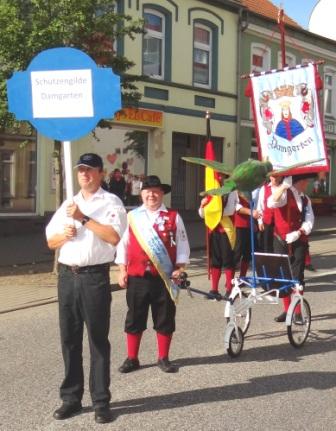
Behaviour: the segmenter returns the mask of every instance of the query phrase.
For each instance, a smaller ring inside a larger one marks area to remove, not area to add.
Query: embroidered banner
[[[310,64],[306,67],[302,67],[258,75],[251,78],[254,116],[260,159],[270,161],[275,169],[284,168],[290,165],[316,159],[325,159],[307,167],[294,169],[291,173],[314,172],[329,170],[324,135],[319,112],[317,87],[316,83],[318,75],[314,65]]]

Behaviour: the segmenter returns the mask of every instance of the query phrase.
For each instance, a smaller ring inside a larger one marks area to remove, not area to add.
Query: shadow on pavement
[[[217,403],[222,401],[239,400],[258,397],[265,396],[277,393],[286,393],[292,391],[298,391],[310,388],[317,390],[326,390],[334,388],[336,381],[336,373],[330,372],[296,372],[272,376],[265,376],[254,378],[246,383],[237,384],[218,387],[219,386],[163,395],[139,398],[122,402],[113,403],[111,406],[113,412],[116,416],[121,415],[179,408],[199,404]]]

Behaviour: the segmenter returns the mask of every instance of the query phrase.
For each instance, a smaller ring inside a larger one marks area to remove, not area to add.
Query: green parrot
[[[323,160],[323,159],[312,160],[295,164],[279,170],[274,170],[271,162],[267,161],[263,162],[258,160],[250,159],[237,165],[233,170],[226,167],[223,163],[195,157],[182,157],[182,159],[188,162],[211,168],[215,171],[230,176],[226,179],[224,179],[224,183],[222,187],[201,192],[201,196],[208,195],[225,195],[234,190],[251,193],[255,189],[262,186],[270,176],[285,174],[287,171]]]

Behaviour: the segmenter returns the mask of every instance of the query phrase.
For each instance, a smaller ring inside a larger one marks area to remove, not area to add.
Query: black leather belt
[[[106,272],[105,271],[109,270],[110,264],[108,263],[94,265],[84,266],[79,266],[75,265],[73,266],[67,265],[60,263],[60,267],[67,271],[71,271],[71,272],[76,274],[83,273]]]
[[[142,275],[132,275],[128,276],[131,278],[142,279],[150,279],[161,278],[159,274],[154,275],[150,272],[148,271],[144,271],[146,272]]]

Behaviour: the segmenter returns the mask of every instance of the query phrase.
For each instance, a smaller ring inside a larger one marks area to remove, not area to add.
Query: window
[[[164,65],[165,43],[165,19],[164,15],[156,11],[149,9],[144,10],[145,27],[146,33],[143,40],[143,74],[160,79],[164,79]]]
[[[263,45],[257,44],[251,44],[251,64],[250,68],[252,72],[256,73],[269,70],[270,68],[270,61],[271,53],[270,49]],[[250,99],[249,118],[253,120],[252,98]]]
[[[1,207],[5,208],[11,206],[12,200],[15,196],[15,156],[14,151],[6,150],[0,150],[0,162],[1,180],[0,184],[1,196]]]
[[[285,61],[287,67],[294,67],[296,64],[296,58],[293,54],[286,52]],[[282,54],[280,50],[278,53],[278,68],[282,68]]]
[[[35,148],[34,150],[29,150],[28,163],[28,188],[27,192],[29,197],[35,197],[36,193],[37,174],[36,163],[36,158],[37,156]]]
[[[211,29],[201,24],[196,23],[194,27],[193,55],[193,85],[209,88],[211,86],[212,76],[212,33]]]
[[[37,178],[36,149],[36,142],[35,138],[18,135],[11,137],[5,136],[0,136],[0,213],[33,213],[36,209],[36,182]],[[25,146],[21,148],[20,146],[23,141],[26,141]]]
[[[271,55],[270,49],[264,46],[256,44],[252,44],[251,49],[251,71],[253,72],[257,72],[266,71],[270,69],[270,53]]]
[[[257,143],[256,134],[254,129],[252,129],[251,142],[251,151],[250,158],[257,160],[258,160],[258,147]]]
[[[336,116],[336,105],[335,107],[336,99],[335,87],[336,85],[336,70],[333,70],[329,68],[325,68],[324,79],[324,111],[325,115],[334,116]]]

